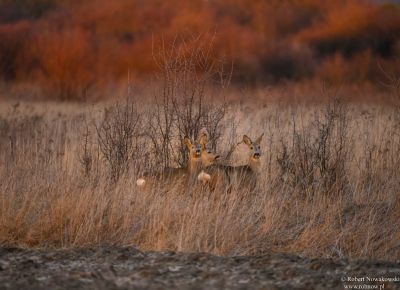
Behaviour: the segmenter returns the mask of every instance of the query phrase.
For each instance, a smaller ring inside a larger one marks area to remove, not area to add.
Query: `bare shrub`
[[[335,186],[343,187],[347,184],[346,175],[346,164],[349,157],[350,141],[347,134],[347,115],[345,105],[337,99],[334,99],[326,105],[321,114],[318,112],[312,121],[300,128],[297,127],[296,120],[292,116],[292,137],[291,144],[281,138],[281,151],[277,158],[283,178],[285,179],[289,178],[291,184],[295,187],[299,187],[304,191],[315,188],[320,186],[329,192]]]
[[[94,153],[92,149],[91,139],[92,135],[88,124],[86,122],[83,137],[82,135],[83,139],[81,142],[80,151],[78,158],[82,167],[84,174],[86,177],[90,177],[93,167],[93,161],[94,157],[93,155]]]
[[[103,120],[100,123],[95,125],[99,147],[102,154],[108,164],[110,177],[113,181],[117,181],[122,174],[127,171],[131,162],[135,158],[138,151],[138,140],[141,122],[141,115],[138,111],[136,104],[132,99],[126,99],[124,103],[119,103],[109,108],[105,108]]]
[[[185,166],[187,162],[186,148],[183,143],[183,137],[188,136],[195,139],[202,128],[206,128],[210,137],[212,149],[216,150],[218,141],[221,137],[223,126],[222,121],[225,115],[227,107],[225,102],[219,103],[212,98],[217,94],[220,98],[224,89],[228,86],[230,75],[224,73],[222,64],[211,58],[212,43],[205,41],[207,36],[202,36],[197,39],[176,41],[169,48],[162,42],[160,47],[155,46],[153,54],[160,71],[156,77],[160,87],[155,93],[150,121],[146,132],[152,143],[156,161],[156,166],[167,167],[172,165]],[[217,85],[215,88],[216,81],[220,81]],[[213,91],[209,89],[213,87]]]

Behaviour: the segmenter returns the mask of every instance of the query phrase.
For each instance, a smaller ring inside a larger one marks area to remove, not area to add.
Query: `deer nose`
[[[260,157],[260,153],[254,153],[254,157]]]

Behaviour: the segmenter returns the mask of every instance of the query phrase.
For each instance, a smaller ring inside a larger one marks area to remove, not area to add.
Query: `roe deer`
[[[209,182],[210,191],[214,191],[218,187],[222,186],[229,191],[231,190],[233,185],[237,186],[241,188],[248,185],[251,191],[256,187],[257,181],[261,167],[261,162],[260,158],[262,153],[260,146],[261,141],[264,134],[261,134],[254,142],[246,135],[243,136],[243,142],[248,146],[249,152],[249,157],[247,165],[237,166],[221,165],[217,164],[210,167],[207,172],[210,177]]]
[[[185,136],[184,143],[189,150],[189,154],[188,163],[187,167],[178,168],[166,167],[162,172],[146,176],[137,180],[137,186],[143,186],[151,181],[151,183],[158,181],[165,182],[167,181],[175,183],[180,182],[185,182],[187,186],[193,185],[196,179],[196,176],[199,181],[206,182],[208,176],[204,174],[204,177],[198,177],[198,174],[207,167],[213,164],[220,156],[215,154],[209,151],[203,150],[204,134],[202,134],[197,142],[192,142],[189,137]]]

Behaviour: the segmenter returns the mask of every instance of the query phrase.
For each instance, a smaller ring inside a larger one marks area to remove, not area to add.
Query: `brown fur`
[[[214,165],[210,167],[207,171],[211,175],[210,188],[211,191],[220,190],[226,190],[230,191],[233,184],[237,184],[238,188],[245,187],[249,187],[252,191],[256,186],[258,177],[261,167],[261,163],[260,159],[261,155],[260,144],[262,140],[263,134],[262,134],[253,142],[248,136],[244,135],[243,137],[243,141],[248,147],[249,151],[249,155],[248,164],[240,166],[218,165]]]
[[[187,167],[177,168],[167,167],[161,172],[155,174],[149,175],[143,178],[146,184],[153,184],[153,185],[161,183],[164,184],[167,182],[171,185],[175,186],[178,185],[184,185],[187,187],[193,186],[200,172],[214,163],[220,157],[211,152],[203,149],[205,146],[206,138],[203,133],[197,142],[193,142],[190,138],[185,136],[184,143],[189,151],[189,158]]]

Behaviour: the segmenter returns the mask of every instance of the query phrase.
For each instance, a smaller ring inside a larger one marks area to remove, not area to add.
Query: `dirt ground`
[[[400,263],[319,259],[309,259],[287,254],[272,253],[260,256],[238,257],[219,257],[208,254],[164,252],[143,252],[132,247],[101,247],[94,249],[53,250],[26,250],[14,248],[0,248],[0,289],[137,289],[301,289],[344,289],[350,285],[362,287],[357,289],[400,289]],[[388,279],[397,281],[388,281],[370,282],[371,279],[383,280]]]

